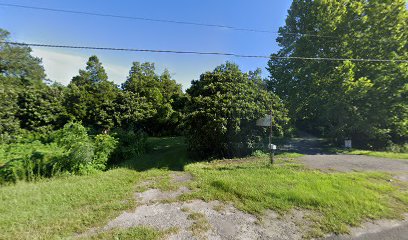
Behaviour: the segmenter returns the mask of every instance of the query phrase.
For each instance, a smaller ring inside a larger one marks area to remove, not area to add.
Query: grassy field
[[[404,153],[388,152],[373,151],[363,150],[353,150],[347,151],[341,151],[341,153],[357,155],[365,155],[369,156],[386,158],[397,159],[408,159],[408,153]]]
[[[317,232],[346,232],[349,225],[356,225],[367,219],[390,218],[398,218],[402,212],[407,211],[408,201],[407,186],[397,181],[389,182],[390,176],[382,173],[325,173],[317,171],[307,170],[287,159],[298,157],[299,155],[283,154],[277,157],[277,165],[269,166],[267,157],[252,157],[244,159],[222,160],[210,162],[190,163],[187,156],[186,147],[182,138],[149,138],[149,153],[135,159],[130,159],[123,164],[108,171],[86,176],[68,176],[28,183],[24,182],[13,185],[0,187],[0,239],[52,239],[69,237],[93,227],[102,226],[125,210],[135,208],[133,193],[142,189],[138,184],[148,179],[156,181],[153,187],[167,190],[176,188],[169,180],[169,175],[174,171],[189,171],[196,177],[190,186],[195,192],[184,196],[183,199],[219,200],[232,202],[237,208],[260,216],[267,209],[273,209],[282,213],[293,208],[311,209],[317,214],[314,220]],[[140,227],[126,230],[115,230],[94,236],[95,239],[159,239],[166,233],[147,228]]]
[[[186,162],[186,156],[182,138],[169,138],[157,139],[153,138],[148,140],[152,151],[137,159],[131,159],[120,166],[108,171],[86,176],[69,176],[43,180],[36,182],[21,182],[15,185],[0,186],[0,239],[51,239],[68,236],[82,232],[92,227],[105,224],[109,219],[113,218],[123,211],[135,207],[133,195],[136,190],[136,185],[142,181],[153,178],[159,179],[154,187],[168,190],[174,187],[169,184],[168,171],[160,169],[172,169],[183,168],[183,165],[174,159]],[[137,229],[131,233],[117,232],[111,233],[126,236],[131,236],[133,240],[136,234],[140,233],[140,239],[144,239],[147,232]],[[159,232],[148,236],[160,236]],[[106,235],[106,240],[111,238]]]
[[[315,220],[317,233],[330,232],[341,233],[348,232],[348,225],[355,226],[368,219],[393,218],[399,218],[402,212],[407,211],[408,201],[408,192],[388,182],[390,175],[379,173],[323,173],[319,171],[308,170],[297,164],[278,164],[274,166],[268,166],[267,159],[247,162],[221,161],[217,163],[198,163],[189,165],[186,170],[192,172],[197,180],[191,186],[195,191],[184,199],[192,199],[199,198],[207,201],[216,200],[231,202],[240,209],[260,216],[267,208],[283,213],[292,208],[300,208],[314,210],[317,214]]]

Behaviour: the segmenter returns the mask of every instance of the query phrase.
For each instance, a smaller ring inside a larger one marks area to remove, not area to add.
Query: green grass
[[[199,236],[204,233],[211,229],[210,225],[204,214],[196,212],[193,212],[189,214],[187,218],[190,220],[193,220],[193,224],[189,228],[195,236]]]
[[[146,227],[131,227],[133,228],[123,229],[116,229],[106,232],[101,233],[97,235],[91,237],[89,238],[93,240],[102,239],[110,239],[131,240],[152,240],[163,239],[167,234],[172,233],[177,231],[177,229],[170,229],[166,231],[158,231],[154,229]]]
[[[95,227],[102,226],[125,210],[133,209],[136,204],[133,197],[134,191],[141,191],[149,187],[172,190],[178,187],[170,181],[170,172],[183,170],[191,172],[195,177],[190,187],[197,191],[184,196],[183,199],[219,200],[233,203],[237,208],[260,216],[267,209],[273,209],[282,213],[293,208],[311,209],[318,214],[314,219],[316,227],[320,232],[346,232],[349,225],[357,225],[367,219],[390,218],[398,218],[402,212],[407,211],[408,199],[407,185],[396,181],[388,183],[389,175],[380,173],[325,173],[306,169],[290,160],[302,155],[296,154],[282,154],[277,156],[276,166],[268,166],[268,157],[251,157],[242,159],[222,160],[205,163],[189,163],[183,138],[150,138],[148,142],[150,151],[142,156],[128,161],[108,171],[86,176],[69,176],[41,180],[37,182],[20,182],[15,185],[0,186],[0,239],[57,239],[69,237]],[[96,239],[161,239],[167,231],[162,232],[147,228],[138,227],[125,230],[113,230],[92,237]],[[195,226],[199,233],[206,225],[201,217]],[[150,179],[151,185],[138,187],[138,184]]]
[[[132,199],[132,193],[137,183],[143,179],[142,174],[126,169],[117,169],[89,176],[70,176],[68,177],[29,183],[21,182],[16,185],[5,186],[0,188],[0,210],[1,214],[0,223],[0,239],[50,239],[60,237],[65,237],[73,234],[82,232],[91,227],[99,225],[116,216],[119,212],[134,206],[134,202]]]
[[[86,176],[69,176],[50,179],[44,179],[37,182],[20,182],[15,185],[0,186],[0,239],[52,239],[70,236],[85,231],[90,228],[104,225],[109,220],[117,216],[123,211],[135,207],[133,195],[139,183],[150,179],[156,179],[152,187],[168,190],[174,187],[170,182],[169,171],[157,169],[183,168],[182,162],[169,161],[186,154],[182,138],[169,138],[163,139],[149,139],[149,144],[155,145],[155,149],[139,158],[130,160],[115,169]],[[168,144],[174,144],[170,148]],[[147,171],[134,171],[139,170],[149,170]]]
[[[340,152],[347,154],[360,155],[365,155],[369,156],[386,158],[397,159],[408,159],[408,153],[404,153],[388,152],[373,151],[365,150],[344,150]]]
[[[278,164],[271,167],[266,164],[266,160],[261,161],[243,162],[239,164],[234,164],[228,161],[224,164],[220,161],[213,163],[197,163],[186,166],[186,170],[192,172],[196,180],[190,186],[196,191],[183,197],[186,199],[202,199],[206,201],[219,200],[232,203],[241,210],[261,216],[266,209],[272,209],[282,213],[290,209],[297,208],[309,209],[315,211],[319,217],[315,220],[315,226],[318,232],[329,232],[342,233],[347,232],[349,225],[357,225],[367,219],[392,218],[398,218],[402,212],[407,211],[408,199],[408,192],[387,182],[390,176],[386,174],[376,173],[326,173],[308,170],[297,164]]]

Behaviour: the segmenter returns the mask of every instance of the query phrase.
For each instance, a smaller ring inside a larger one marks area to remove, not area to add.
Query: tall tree
[[[79,75],[74,77],[68,86],[69,90],[67,96],[65,105],[66,105],[69,113],[78,120],[81,120],[84,124],[93,128],[98,131],[105,131],[111,129],[118,121],[115,117],[117,116],[116,111],[116,103],[119,92],[119,90],[113,82],[108,81],[108,77],[102,65],[102,64],[96,56],[91,56],[89,59],[85,70],[80,70]]]
[[[211,72],[207,72],[201,75],[199,80],[192,81],[191,87],[187,90],[190,100],[187,105],[187,114],[186,118],[187,136],[190,151],[196,153],[200,157],[231,157],[243,155],[248,153],[254,143],[260,142],[265,130],[255,125],[256,120],[270,113],[271,108],[274,116],[274,125],[276,133],[283,133],[283,128],[287,121],[286,110],[277,96],[267,91],[261,79],[258,71],[247,73],[243,73],[236,64],[228,62],[217,67]]]
[[[56,123],[64,111],[61,105],[61,97],[57,97],[55,90],[45,84],[44,81],[46,76],[40,59],[32,56],[30,47],[14,46],[2,42],[9,39],[9,33],[1,28],[0,30],[0,123],[0,135],[3,140],[8,140],[12,136],[16,137],[21,128],[37,131],[41,131],[41,129],[52,129],[52,125]]]
[[[171,76],[168,70],[165,70],[162,75],[156,75],[154,63],[145,62],[145,63],[134,62],[129,73],[127,80],[121,85],[124,92],[122,96],[126,99],[122,99],[129,104],[123,107],[125,121],[128,125],[141,127],[151,134],[156,135],[174,133],[174,131],[181,120],[181,113],[178,111],[174,111],[173,104],[177,98],[183,95],[181,85],[177,84],[175,80],[171,79]]]
[[[46,76],[44,70],[43,66],[41,64],[41,59],[31,55],[31,48],[23,46],[16,46],[10,45],[3,42],[9,40],[9,33],[5,30],[0,28],[0,74],[4,76],[4,77],[13,78],[15,82],[12,84],[25,86],[32,85],[42,87],[44,84],[44,80]]]
[[[406,92],[408,77],[408,64],[396,62],[385,63],[375,62],[331,61],[316,61],[275,58],[279,57],[298,57],[374,59],[407,59],[408,23],[408,14],[403,0],[338,0],[294,0],[288,13],[285,26],[280,28],[277,40],[282,49],[276,54],[272,54],[268,67],[271,77],[268,86],[287,102],[292,117],[299,127],[307,128],[339,140],[350,137],[360,146],[373,147],[385,146],[391,140],[398,142],[406,141],[408,136],[406,120],[408,118]]]

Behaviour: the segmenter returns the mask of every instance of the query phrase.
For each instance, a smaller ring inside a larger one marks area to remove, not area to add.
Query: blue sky
[[[130,20],[40,11],[0,6],[0,27],[10,31],[12,40],[26,42],[56,44],[153,49],[166,49],[188,51],[211,51],[230,52],[255,55],[268,55],[279,50],[275,41],[276,34],[233,31],[225,29]],[[284,24],[287,11],[291,4],[291,0],[253,0],[249,1],[239,0],[165,0],[133,1],[129,0],[115,1],[109,0],[87,1],[73,0],[67,1],[35,0],[0,0],[1,3],[7,3],[25,5],[132,16],[226,25],[275,31]],[[103,63],[111,80],[120,83],[125,80],[131,65],[133,61],[146,61],[155,62],[158,72],[162,72],[164,68],[168,68],[174,78],[186,88],[190,85],[191,80],[198,79],[201,73],[208,71],[228,60],[239,64],[242,70],[247,71],[262,68],[264,76],[268,76],[265,68],[268,59],[247,59],[218,56],[206,56],[123,52],[109,52],[105,51],[33,48],[34,54],[42,58],[49,79],[66,84],[78,72],[79,68],[84,68],[87,58],[91,55],[97,55]]]

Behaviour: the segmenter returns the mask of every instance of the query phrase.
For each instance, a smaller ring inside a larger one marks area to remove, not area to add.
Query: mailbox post
[[[272,144],[272,133],[273,127],[272,129],[273,121],[272,111],[271,109],[270,115],[268,115],[263,118],[257,120],[256,125],[258,126],[265,127],[269,127],[270,131],[269,136],[269,140],[268,147],[270,155],[270,161],[272,165],[274,162],[274,153],[277,148],[276,145]]]
[[[277,146],[271,143],[269,144],[270,156],[270,160],[272,165],[274,162],[274,155],[275,151],[277,148]]]

